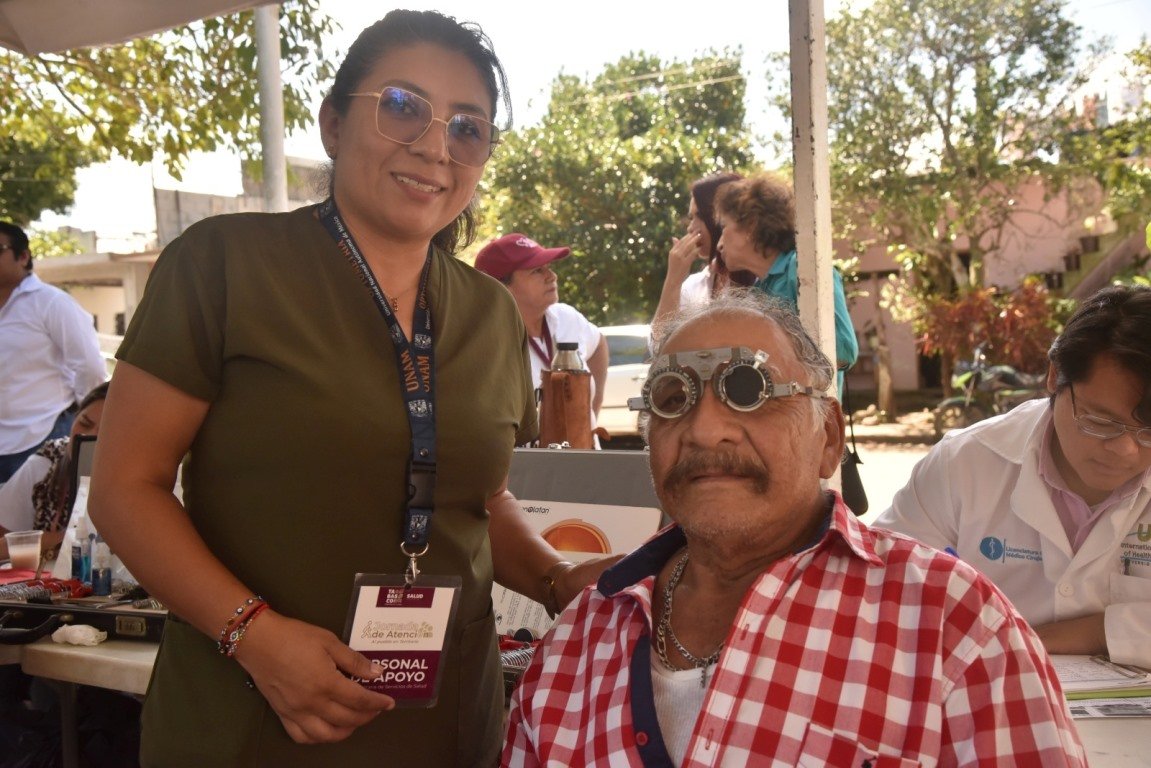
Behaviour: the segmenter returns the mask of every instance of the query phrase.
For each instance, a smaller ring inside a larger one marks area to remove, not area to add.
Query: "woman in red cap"
[[[534,388],[540,389],[542,381],[542,371],[549,368],[555,353],[555,343],[574,341],[594,380],[592,400],[593,416],[599,416],[609,363],[608,345],[599,329],[574,307],[559,301],[557,275],[550,265],[570,255],[570,247],[544,248],[522,233],[510,233],[490,242],[477,255],[474,267],[505,284],[515,300],[527,330]]]

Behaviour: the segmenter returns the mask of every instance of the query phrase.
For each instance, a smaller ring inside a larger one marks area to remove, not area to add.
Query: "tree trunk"
[[[892,362],[890,350],[884,339],[880,336],[880,342],[877,349],[876,372],[877,397],[881,420],[885,423],[892,423],[896,421],[897,406],[892,373]]]
[[[878,408],[880,421],[884,423],[892,423],[896,421],[897,407],[892,372],[892,362],[890,350],[886,336],[885,310],[878,305],[879,290],[873,291],[877,299],[876,309],[875,340],[875,366],[874,364]]]

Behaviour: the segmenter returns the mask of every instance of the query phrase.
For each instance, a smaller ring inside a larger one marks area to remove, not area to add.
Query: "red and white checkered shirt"
[[[964,562],[894,533],[866,528],[836,499],[829,528],[815,546],[774,563],[757,579],[740,606],[688,744],[684,766],[992,766],[1086,766],[1085,756],[1054,671],[1039,639],[995,586]],[[654,575],[685,542],[682,531],[673,525],[603,575],[597,587],[585,591],[563,614],[541,646],[513,696],[503,766],[671,766],[654,711],[650,668]]]

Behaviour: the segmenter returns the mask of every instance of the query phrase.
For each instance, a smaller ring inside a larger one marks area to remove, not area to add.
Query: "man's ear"
[[[829,399],[827,412],[822,421],[823,430],[825,437],[825,446],[821,455],[820,468],[820,477],[826,479],[831,477],[839,467],[842,460],[845,443],[845,421],[840,404],[837,399]]]

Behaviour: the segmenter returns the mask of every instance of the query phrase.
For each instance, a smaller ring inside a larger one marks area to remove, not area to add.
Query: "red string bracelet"
[[[222,654],[229,658],[233,658],[240,642],[243,638],[247,630],[262,611],[268,608],[267,602],[261,602],[257,606],[247,613],[242,622],[236,626],[228,636],[221,651]]]

